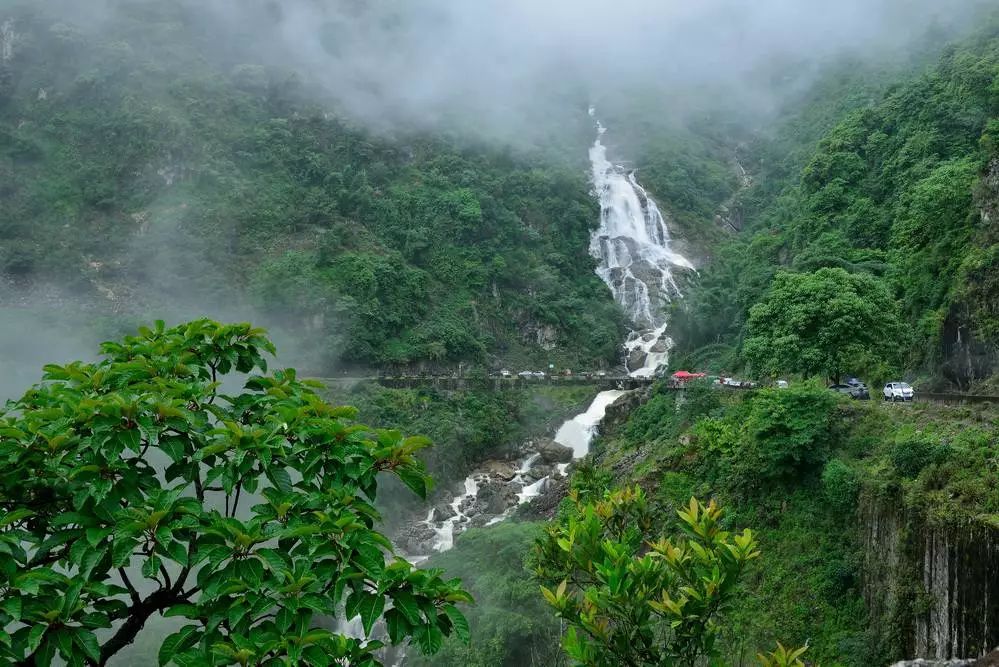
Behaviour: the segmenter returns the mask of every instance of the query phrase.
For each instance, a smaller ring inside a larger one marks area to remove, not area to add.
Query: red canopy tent
[[[693,379],[701,378],[705,377],[705,373],[692,373],[684,370],[680,370],[673,373],[672,376],[675,379],[681,381],[687,381]]]

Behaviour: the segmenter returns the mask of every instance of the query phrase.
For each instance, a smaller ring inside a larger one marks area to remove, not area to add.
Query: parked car
[[[870,400],[870,395],[866,386],[862,384],[858,385],[842,384],[830,385],[829,389],[847,395],[856,400]]]
[[[518,373],[518,377],[525,378],[525,379],[534,377],[533,373],[531,371],[525,370]]]
[[[541,379],[546,377],[546,373],[542,371],[536,371],[532,373],[532,377]]]
[[[781,379],[776,381],[776,388],[781,389],[785,389],[789,387],[789,385],[788,381]]]
[[[914,390],[908,383],[902,382],[890,382],[885,385],[883,391],[883,397],[885,401],[912,401],[914,397]]]
[[[504,378],[508,378],[511,377],[512,373],[507,369],[502,369],[499,371],[499,375]]]

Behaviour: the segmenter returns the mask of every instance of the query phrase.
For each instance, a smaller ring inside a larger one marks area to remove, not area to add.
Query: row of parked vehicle
[[[516,376],[523,379],[542,379],[548,376],[544,371],[535,371],[526,370],[516,373]],[[577,375],[587,378],[596,377],[604,377],[608,375],[606,371],[601,370],[590,372],[582,372]],[[509,369],[503,369],[490,375],[506,378],[510,378],[515,375]],[[574,375],[571,371],[566,370],[559,373],[554,373],[551,375],[558,375],[564,377],[570,377]]]
[[[906,382],[888,382],[882,389],[883,400],[892,402],[903,401],[912,401],[914,397],[914,388]],[[857,378],[848,378],[845,384],[836,384],[829,386],[831,390],[847,395],[856,400],[869,400],[871,396],[867,386]]]

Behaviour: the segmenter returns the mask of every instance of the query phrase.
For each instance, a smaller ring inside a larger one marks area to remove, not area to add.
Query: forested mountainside
[[[219,53],[196,3],[131,2],[96,30],[79,16],[49,16],[44,6],[8,2],[0,5],[4,45],[0,91],[0,235],[0,267],[8,303],[83,303],[88,311],[127,320],[149,313],[227,312],[291,332],[317,371],[339,365],[382,366],[427,362],[592,367],[616,362],[624,323],[594,270],[586,247],[599,212],[590,194],[584,153],[595,132],[580,106],[580,125],[557,136],[558,149],[511,150],[411,129],[377,133],[344,120],[294,73],[256,63],[251,43]],[[676,215],[695,237],[736,185],[718,143],[680,130],[647,152],[652,180],[676,201]]]
[[[594,364],[615,359],[621,321],[594,272],[586,251],[589,229],[598,214],[579,163],[559,163],[411,134],[394,137],[376,136],[311,103],[290,73],[200,56],[210,35],[192,34],[194,4],[132,3],[121,22],[96,35],[27,7],[3,17],[9,27],[0,96],[2,274],[14,286],[57,287],[110,312],[139,314],[163,307],[198,309],[245,302],[265,319],[295,329],[326,354],[321,361],[376,364],[487,359],[505,353],[529,358],[552,352],[560,364]]]
[[[887,665],[891,659],[981,654],[999,644],[999,500],[996,407],[851,401],[824,381],[855,373],[870,385],[909,378],[923,389],[994,389],[999,368],[999,19],[979,20],[973,33],[932,29],[915,43],[883,52],[824,50],[816,59],[749,60],[762,71],[739,70],[762,105],[661,70],[668,57],[635,69],[666,84],[611,87],[600,100],[581,92],[568,67],[544,80],[566,106],[527,137],[493,136],[468,116],[435,126],[362,106],[277,55],[250,27],[261,15],[281,24],[283,3],[110,0],[0,0],[0,399],[22,395],[44,361],[93,358],[96,337],[114,338],[101,362],[51,366],[23,398],[0,404],[0,656],[201,664],[269,664],[274,654],[311,663],[513,666],[581,663],[606,667],[601,640],[623,652],[653,645],[636,664]],[[594,370],[622,364],[623,342],[647,341],[648,378],[509,379],[483,376],[503,368]],[[628,319],[596,269],[628,275],[649,308],[670,308],[656,330]],[[742,374],[765,385],[751,390],[656,379],[678,369]],[[359,377],[381,370],[460,372],[467,377],[388,388]],[[629,231],[597,262],[591,235],[611,213]],[[206,319],[251,320],[276,334],[280,367],[268,374],[264,357],[274,349],[265,331]],[[253,8],[253,18],[227,26],[204,7]],[[325,31],[320,59],[356,45],[341,33]],[[806,650],[804,661],[767,657],[777,641]],[[373,12],[388,36],[412,15]],[[365,2],[332,2],[364,26]],[[142,601],[126,575],[141,575],[155,597]],[[587,150],[607,148],[605,183]],[[642,251],[668,256],[631,274]],[[635,571],[658,573],[653,586],[633,586]],[[406,644],[406,654],[384,654],[381,643]],[[672,303],[649,303],[649,284]]]
[[[999,33],[994,20],[973,37],[948,47],[937,61],[910,81],[858,77],[822,82],[815,97],[750,148],[747,164],[755,182],[739,199],[746,231],[713,248],[711,264],[682,305],[675,333],[691,363],[712,358],[722,367],[732,365],[739,352],[748,311],[764,295],[776,271],[806,272],[829,266],[869,274],[884,280],[899,299],[909,333],[897,343],[904,353],[891,363],[942,383],[964,387],[990,376],[997,369],[995,280],[996,240],[994,226],[997,113],[999,109]],[[828,122],[831,110],[843,113],[832,128],[816,136],[815,130]],[[821,94],[823,85],[837,97]]]
[[[996,414],[993,406],[953,407],[926,405],[900,411],[840,400],[818,384],[739,395],[693,386],[681,398],[664,384],[613,406],[592,449],[593,462],[577,467],[570,488],[581,497],[598,498],[606,489],[641,484],[664,523],[693,496],[715,498],[730,510],[725,527],[754,526],[763,555],[750,570],[721,639],[723,656],[738,665],[774,640],[808,646],[807,662],[832,665],[885,665],[907,656],[974,656],[987,652],[995,641],[987,598],[998,583],[986,566],[994,557],[997,499],[993,490]],[[899,301],[908,332],[896,342],[903,355],[854,369],[865,377],[902,371],[951,387],[984,386],[996,370],[995,305],[996,115],[999,110],[999,30],[994,22],[936,54],[931,48],[902,68],[883,70],[853,66],[827,72],[775,125],[738,148],[752,182],[733,199],[713,238],[697,280],[675,309],[672,330],[680,347],[672,367],[732,369],[744,362],[742,344],[749,310],[764,297],[778,271],[802,274],[832,267],[885,284]],[[559,664],[552,646],[557,627],[520,583],[537,569],[531,546],[545,530],[529,510],[523,523],[467,532],[451,551],[431,561],[469,574],[479,604],[469,615],[481,634],[469,647],[449,640],[433,665]],[[563,502],[556,520],[571,521],[570,504]]]

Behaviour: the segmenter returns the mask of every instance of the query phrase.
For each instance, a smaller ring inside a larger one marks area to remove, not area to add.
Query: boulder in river
[[[409,524],[401,533],[397,539],[404,552],[411,554],[429,554],[433,551],[433,547],[437,540],[437,534],[434,528],[423,522]]]
[[[456,513],[452,506],[451,502],[446,502],[442,501],[434,506],[433,520],[439,522],[449,519],[457,514]]]
[[[632,350],[628,356],[627,363],[628,368],[634,369],[644,367],[647,358],[647,354],[641,347],[637,347]]]
[[[517,471],[515,466],[510,462],[491,460],[481,466],[481,471],[490,476],[506,481],[511,481],[515,476]]]
[[[668,338],[661,338],[650,348],[650,352],[657,353],[665,353],[670,351],[670,342]]]
[[[489,481],[480,487],[476,502],[481,514],[501,514],[508,508],[517,503],[518,485],[509,484],[499,481]]]
[[[534,443],[542,461],[547,464],[564,463],[570,462],[573,457],[573,451],[571,448],[556,442],[548,438],[539,438]]]
[[[533,482],[543,478],[552,476],[556,471],[556,467],[553,465],[547,465],[542,463],[534,466],[531,469],[525,476],[526,479]]]

